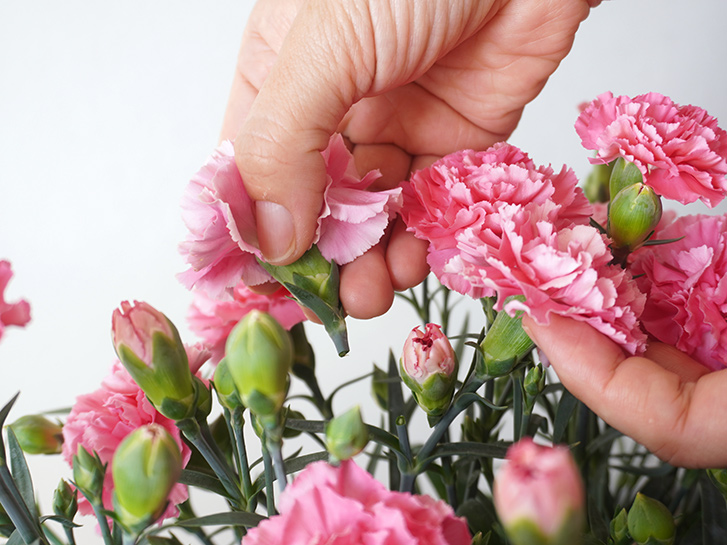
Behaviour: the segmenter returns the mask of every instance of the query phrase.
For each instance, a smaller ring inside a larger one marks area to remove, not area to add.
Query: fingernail
[[[258,237],[260,248],[266,260],[276,264],[289,258],[295,252],[295,233],[292,215],[284,206],[271,201],[256,201],[256,218]]]

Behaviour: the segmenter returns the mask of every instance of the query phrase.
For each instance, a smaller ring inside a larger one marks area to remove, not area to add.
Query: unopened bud
[[[673,516],[666,506],[659,501],[637,492],[636,497],[628,513],[627,520],[629,533],[636,544],[641,545],[670,545],[674,543],[676,533],[676,529]]]
[[[506,462],[496,476],[493,491],[493,499],[497,513],[512,545],[527,545],[535,543],[546,545],[573,545],[582,543],[583,538],[585,495],[579,471],[568,449],[562,446],[550,447],[539,446],[527,437],[509,448],[506,457]]]
[[[405,342],[399,366],[400,375],[403,381],[411,391],[419,406],[430,416],[434,417],[442,415],[450,405],[456,381],[458,366],[452,346],[438,325],[430,323],[425,325],[425,332],[418,327],[412,330]]]
[[[161,425],[151,424],[137,429],[131,433],[121,442],[114,455],[112,465],[112,473],[114,484],[115,511],[124,526],[137,531],[147,526],[159,517],[165,508],[170,490],[176,484],[182,469],[181,455],[178,446],[170,434]]]
[[[609,182],[609,188],[610,198],[612,199],[624,188],[637,183],[643,183],[643,176],[641,172],[635,164],[627,161],[624,158],[620,157],[612,163]]]
[[[213,381],[217,396],[222,406],[227,408],[233,410],[239,407],[244,407],[234,381],[227,365],[227,360],[223,358],[218,364],[215,370]]]
[[[101,504],[106,466],[100,459],[97,454],[91,454],[80,444],[77,453],[73,458],[73,476],[74,484],[89,501],[93,504]]]
[[[226,357],[228,369],[236,385],[242,401],[262,422],[268,422],[276,418],[284,403],[289,385],[289,373],[292,365],[293,353],[289,334],[272,316],[254,309],[239,321],[228,337],[226,345]]]
[[[114,310],[112,320],[112,327],[114,346],[118,357],[134,380],[144,392],[157,410],[169,418],[177,420],[192,416],[196,410],[195,403],[197,396],[193,382],[186,351],[176,328],[166,316],[149,305],[142,302],[129,303],[124,301],[119,309]]]
[[[71,487],[69,483],[62,479],[54,492],[52,506],[53,511],[55,515],[63,517],[69,520],[73,520],[78,508],[77,495],[77,490]]]
[[[583,188],[584,193],[590,203],[605,203],[609,201],[609,182],[613,166],[612,162],[608,164],[600,164],[594,165],[591,171],[586,178]]]
[[[639,183],[624,187],[611,201],[609,209],[608,234],[613,241],[616,247],[635,249],[645,241],[661,219],[662,211],[661,199],[651,188],[643,184]]]
[[[499,311],[480,346],[482,357],[475,371],[479,379],[486,379],[505,375],[511,372],[520,360],[531,351],[534,345],[532,341],[523,329],[521,316],[511,317],[504,311]],[[521,296],[517,296],[521,300],[525,299]]]
[[[368,442],[368,431],[363,421],[359,407],[355,407],[329,421],[326,427],[325,435],[326,439],[326,447],[332,458],[339,461],[347,460],[358,454],[364,449]]]
[[[41,415],[25,415],[8,426],[14,433],[22,450],[29,454],[56,454],[61,452],[63,441],[62,426],[58,421],[54,422]]]
[[[628,529],[627,518],[627,513],[625,509],[623,509],[610,521],[610,536],[609,545],[631,545],[633,541],[630,536]]]

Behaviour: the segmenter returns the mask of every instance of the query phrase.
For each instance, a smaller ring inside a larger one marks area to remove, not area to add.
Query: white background
[[[252,4],[249,0],[84,2],[79,0],[5,2],[0,3],[0,259],[10,259],[15,275],[6,294],[9,301],[24,297],[32,304],[32,322],[26,329],[8,328],[0,344],[0,404],[19,391],[23,391],[10,420],[24,414],[72,405],[75,396],[96,389],[114,357],[109,334],[111,312],[124,299],[146,300],[169,315],[191,342],[184,318],[191,297],[173,276],[186,268],[175,247],[185,236],[178,205],[185,184],[215,146],[243,27]],[[511,139],[539,163],[568,164],[582,177],[588,172],[587,153],[581,149],[573,127],[579,105],[606,90],[631,95],[657,90],[679,103],[700,105],[727,126],[726,5],[722,0],[616,0],[604,2],[582,26],[572,51],[540,95],[526,110],[521,125]],[[367,371],[372,361],[385,362],[389,345],[397,351],[415,320],[400,304],[388,316],[368,322],[350,322],[352,353],[340,362],[320,329],[308,327],[318,355],[320,374],[331,384]],[[70,476],[64,465],[37,459],[41,507],[48,513],[52,489],[61,475]]]

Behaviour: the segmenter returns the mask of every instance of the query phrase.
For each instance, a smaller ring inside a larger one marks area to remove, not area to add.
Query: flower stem
[[[268,517],[272,516],[276,514],[273,485],[273,467],[270,454],[263,441],[262,450],[262,455],[264,466],[266,497],[266,504]]]
[[[105,545],[115,545],[108,522],[106,515],[102,513],[103,506],[95,502],[91,502],[92,508],[98,522],[100,531]]]
[[[252,493],[252,483],[247,456],[244,434],[244,420],[243,413],[244,409],[241,407],[236,407],[232,412],[232,425],[236,448],[237,456],[238,472],[240,473],[242,481],[243,493],[248,503],[248,510],[253,511],[257,502],[251,497]]]

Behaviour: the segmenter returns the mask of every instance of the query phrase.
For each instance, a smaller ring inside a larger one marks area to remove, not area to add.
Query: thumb
[[[342,36],[343,28],[351,28],[351,21],[343,21],[344,11],[322,14],[308,2],[295,19],[278,55],[277,59],[251,107],[247,118],[235,140],[235,157],[247,192],[256,203],[257,243],[266,260],[277,265],[292,263],[309,248],[314,238],[326,184],[326,169],[321,153],[328,145],[329,139],[350,107],[371,86],[371,78],[360,77],[373,72],[362,69],[365,65],[360,46],[354,36]]]

